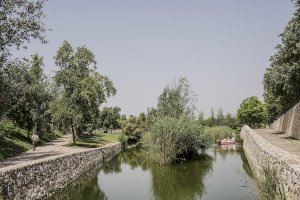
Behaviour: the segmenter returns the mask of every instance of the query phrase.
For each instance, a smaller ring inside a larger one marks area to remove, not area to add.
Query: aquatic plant
[[[203,149],[210,147],[211,143],[211,139],[208,135],[204,134],[202,126],[193,119],[185,116],[179,118],[167,117],[158,118],[151,127],[151,131],[147,134],[146,133],[143,141],[146,147],[149,151],[149,154],[152,159],[159,164],[163,165],[167,165],[179,160],[182,161],[191,155],[197,153],[198,150]]]

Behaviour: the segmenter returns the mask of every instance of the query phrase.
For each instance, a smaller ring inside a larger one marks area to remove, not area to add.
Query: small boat
[[[218,143],[218,145],[228,145],[235,144],[235,140],[231,139],[222,139],[224,140],[219,140]]]

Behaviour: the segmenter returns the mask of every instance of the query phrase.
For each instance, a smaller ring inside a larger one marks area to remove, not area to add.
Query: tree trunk
[[[71,129],[72,133],[73,143],[75,146],[76,142],[75,133],[73,125],[72,125]]]

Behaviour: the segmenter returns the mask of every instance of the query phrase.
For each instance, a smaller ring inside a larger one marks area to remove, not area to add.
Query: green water
[[[254,181],[246,159],[240,147],[236,149],[226,147],[222,149],[217,146],[204,153],[206,154],[201,154],[186,162],[168,166],[160,166],[153,164],[149,164],[143,151],[139,148],[123,152],[106,165],[108,166],[97,172],[91,172],[85,175],[85,180],[75,186],[70,187],[54,199],[94,200],[110,199],[113,200],[142,200],[147,199],[170,200],[191,200],[195,199],[222,200],[256,199]]]

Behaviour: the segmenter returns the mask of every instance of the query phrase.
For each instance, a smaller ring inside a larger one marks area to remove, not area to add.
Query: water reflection
[[[232,199],[243,199],[249,192],[245,194],[239,190],[240,186],[249,188],[249,185],[241,183],[241,179],[248,181],[252,174],[245,156],[239,147],[220,147],[216,146],[207,152],[196,156],[192,159],[186,162],[168,166],[159,166],[150,162],[147,158],[146,152],[141,148],[132,149],[121,153],[104,167],[100,172],[90,172],[88,176],[85,176],[85,181],[75,186],[70,187],[54,199],[92,200],[115,199],[146,199],[169,200],[217,199],[222,198],[224,192]],[[235,168],[242,168],[242,175],[235,174]]]

